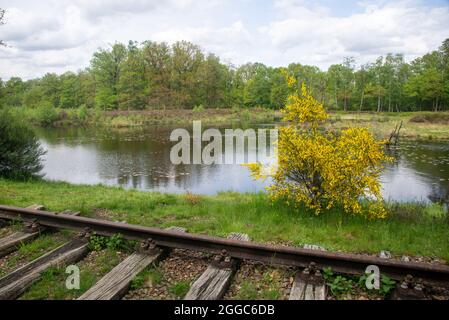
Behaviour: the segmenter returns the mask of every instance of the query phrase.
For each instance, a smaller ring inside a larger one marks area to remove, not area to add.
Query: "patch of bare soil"
[[[424,123],[445,124],[449,124],[449,114],[443,114],[440,113],[436,114],[429,114],[419,115],[415,116],[410,119],[410,122],[415,123]]]

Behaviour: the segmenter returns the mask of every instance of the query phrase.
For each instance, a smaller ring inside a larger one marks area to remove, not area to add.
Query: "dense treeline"
[[[449,110],[449,38],[438,49],[407,64],[401,54],[389,54],[356,69],[354,58],[346,58],[343,63],[330,66],[327,72],[321,71],[318,67],[293,63],[286,68],[273,68],[260,63],[249,63],[238,67],[222,63],[215,54],[206,54],[196,45],[183,41],[171,45],[147,41],[141,44],[131,41],[126,45],[117,43],[106,49],[100,49],[94,54],[89,67],[76,73],[68,72],[61,75],[49,73],[40,78],[24,81],[18,77],[13,77],[4,82],[0,79],[0,103],[7,107],[48,108],[97,108],[103,110],[128,110],[202,107],[206,108],[259,107],[278,109],[283,106],[289,91],[281,71],[285,69],[301,83],[305,82],[315,97],[329,109],[351,111],[388,111]]]

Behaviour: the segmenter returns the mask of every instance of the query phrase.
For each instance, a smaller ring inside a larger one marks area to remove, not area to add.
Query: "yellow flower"
[[[272,173],[273,183],[267,189],[273,199],[285,199],[288,206],[291,202],[294,206],[304,204],[318,214],[324,209],[329,209],[337,205],[349,213],[358,214],[365,214],[370,218],[385,218],[386,214],[380,189],[379,178],[383,167],[381,163],[392,160],[383,151],[384,141],[377,141],[366,128],[349,128],[337,133],[330,133],[322,132],[317,128],[329,117],[321,104],[315,100],[303,83],[301,93],[297,91],[289,96],[288,102],[283,110],[284,120],[291,121],[290,125],[280,128],[277,147],[278,155],[278,166],[276,171]],[[262,172],[262,166],[256,163],[247,165],[253,177],[259,179],[267,177]],[[288,75],[285,70],[287,84],[292,87],[296,84],[296,80]],[[367,209],[363,209],[361,198],[367,203]]]

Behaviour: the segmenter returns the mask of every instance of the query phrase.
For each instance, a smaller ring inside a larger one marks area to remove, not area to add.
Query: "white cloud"
[[[152,40],[172,42],[185,39],[197,43],[206,51],[216,53],[224,60],[238,64],[257,61],[277,66],[295,62],[317,65],[325,69],[331,64],[341,62],[344,56],[354,56],[362,63],[374,60],[377,56],[392,52],[403,53],[410,59],[437,48],[448,35],[449,25],[449,6],[429,6],[419,1],[373,1],[355,2],[346,13],[310,0],[275,0],[271,3],[249,0],[241,2],[224,0],[107,0],[94,1],[90,0],[49,0],[36,2],[23,0],[4,0],[2,6],[7,9],[7,24],[0,27],[0,38],[6,41],[10,47],[0,49],[0,77],[7,78],[16,75],[26,78],[41,76],[47,72],[62,72],[87,67],[94,50],[116,41],[122,42]]]
[[[204,27],[192,28],[178,28],[165,30],[154,34],[152,38],[156,41],[165,41],[169,43],[182,40],[190,41],[199,45],[203,48],[210,52],[218,54],[225,61],[243,63],[247,61],[242,59],[241,53],[250,50],[257,44],[249,31],[245,27],[241,21],[233,22],[229,27],[217,28]]]
[[[269,27],[265,29],[273,45],[288,57],[298,53],[302,54],[300,61],[307,63],[319,63],[322,67],[332,63],[340,62],[344,56],[354,56],[362,62],[374,59],[373,57],[390,53],[403,53],[411,59],[437,48],[448,34],[449,26],[449,11],[448,7],[440,8],[429,8],[412,1],[404,1],[378,6],[370,4],[361,4],[366,10],[344,17],[336,17],[320,8],[314,10],[304,6],[303,1],[287,0],[279,0],[276,5],[284,11],[287,17],[270,23]]]
[[[8,9],[7,13],[8,23],[3,28],[5,31],[2,36],[9,46],[27,51],[58,50],[82,46],[88,41],[96,36],[96,29],[86,24],[80,15],[79,8],[72,6],[68,6],[58,15],[46,14],[48,15],[37,15],[30,11],[17,8]]]

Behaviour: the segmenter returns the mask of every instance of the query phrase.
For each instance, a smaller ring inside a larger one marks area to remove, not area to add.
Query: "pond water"
[[[107,131],[81,128],[49,129],[38,129],[37,133],[46,151],[43,173],[48,180],[59,180],[79,184],[106,184],[151,191],[182,193],[187,191],[200,194],[214,194],[221,191],[258,192],[269,182],[254,181],[249,175],[248,169],[237,164],[211,165],[173,165],[170,160],[170,149],[176,143],[168,141],[173,128],[165,127],[155,127],[137,130],[121,130]],[[428,142],[403,141],[394,151],[397,161],[387,167],[382,176],[382,191],[385,199],[396,201],[436,201],[449,199],[449,142]],[[256,150],[248,150],[250,154]]]

